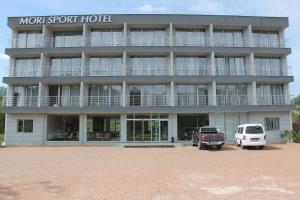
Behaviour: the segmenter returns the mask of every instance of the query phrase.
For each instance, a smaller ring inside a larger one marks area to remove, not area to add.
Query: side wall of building
[[[6,141],[7,145],[43,145],[44,143],[44,138],[45,128],[44,128],[47,124],[46,115],[42,114],[6,114],[6,128],[5,132],[6,136]],[[17,124],[18,120],[27,120],[25,119],[32,120],[33,120],[33,132],[29,133],[18,132],[17,129]]]

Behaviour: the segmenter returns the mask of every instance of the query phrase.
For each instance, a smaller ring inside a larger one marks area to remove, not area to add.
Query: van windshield
[[[263,128],[260,126],[248,126],[246,129],[246,134],[263,134]]]

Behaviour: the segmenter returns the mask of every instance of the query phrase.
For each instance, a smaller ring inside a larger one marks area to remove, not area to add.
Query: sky
[[[292,48],[292,53],[288,57],[288,65],[292,67],[295,81],[290,86],[290,91],[291,95],[298,96],[300,93],[300,68],[297,61],[300,55],[300,0],[222,0],[123,0],[60,0],[9,0],[1,4],[0,13],[0,78],[2,79],[9,62],[8,58],[4,53],[5,49],[8,45],[11,33],[7,25],[7,17],[12,16],[32,16],[80,14],[126,14],[135,13],[147,14],[151,13],[186,14],[199,14],[222,15],[264,16],[289,17],[289,26],[285,32],[285,36],[288,42],[288,47]],[[0,82],[0,86],[5,85]]]

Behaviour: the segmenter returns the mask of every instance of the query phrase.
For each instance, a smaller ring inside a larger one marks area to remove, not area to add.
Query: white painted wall
[[[281,141],[280,131],[281,132],[285,130],[290,130],[292,129],[291,124],[291,120],[290,113],[288,112],[257,112],[255,113],[250,113],[250,116],[249,123],[259,123],[263,125],[264,125],[264,118],[271,117],[279,117],[280,119],[280,130],[276,131],[266,131],[267,142],[270,143],[276,143]]]
[[[45,128],[43,127],[48,123],[45,123],[46,117],[46,115],[42,114],[7,114],[7,119],[5,135],[6,133],[6,141],[7,145],[43,145],[44,137],[44,132]],[[31,133],[18,133],[17,130],[17,120],[19,119],[32,119],[33,121],[33,132]]]

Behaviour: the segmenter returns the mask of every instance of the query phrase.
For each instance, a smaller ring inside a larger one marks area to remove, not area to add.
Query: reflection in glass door
[[[140,141],[151,142],[151,141],[155,142],[164,141],[168,141],[168,119],[127,119],[127,141]]]

